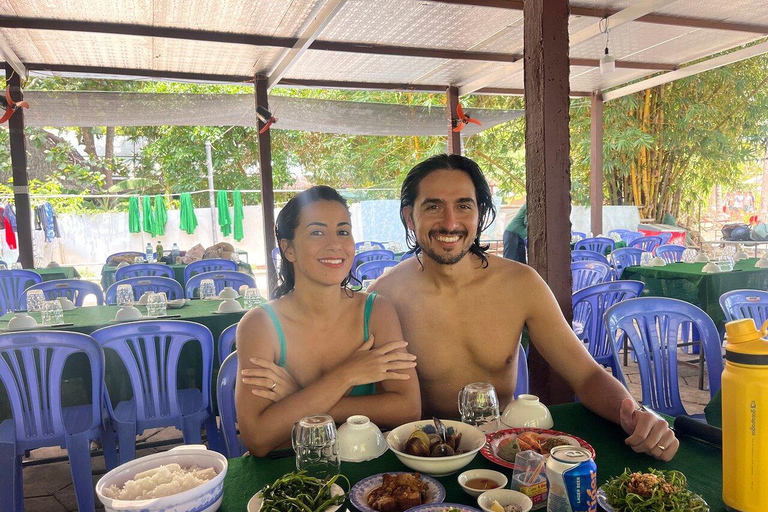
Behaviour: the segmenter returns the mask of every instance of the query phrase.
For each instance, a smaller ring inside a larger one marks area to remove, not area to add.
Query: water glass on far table
[[[199,291],[199,295],[201,299],[209,299],[216,296],[216,292],[215,283],[212,279],[203,279],[200,283]]]
[[[116,293],[116,301],[117,305],[121,306],[125,306],[132,305],[135,300],[133,289],[131,285],[125,284],[121,284],[117,286]]]
[[[338,436],[333,418],[327,415],[311,415],[303,418],[294,424],[291,435],[292,445],[296,454],[296,466],[298,471],[306,471],[311,477],[324,478],[340,473],[340,459],[338,449]]]
[[[140,256],[136,256],[134,259],[134,263],[136,264],[140,264],[145,262],[144,258]]]
[[[251,309],[263,303],[264,301],[257,288],[247,288],[243,294],[244,300],[244,305],[246,309]]]
[[[61,304],[58,300],[52,300],[50,301],[45,301],[42,306],[41,316],[43,326],[49,326],[58,325],[63,323],[63,310]]]
[[[21,263],[19,262],[15,262],[11,264],[11,270],[16,270],[23,269],[23,267]]]
[[[165,292],[158,292],[151,294],[147,301],[147,316],[152,317],[161,317],[166,315],[167,305],[167,298]]]
[[[484,382],[475,382],[466,386],[459,391],[458,398],[458,408],[461,415],[461,422],[476,426],[485,433],[495,432],[499,427],[500,410],[498,397],[495,389],[492,384]]]
[[[651,265],[651,261],[652,261],[654,257],[652,253],[650,252],[642,252],[640,261],[640,265],[644,267],[647,267]]]
[[[29,290],[27,293],[27,312],[37,312],[42,310],[42,306],[46,299],[43,290]]]
[[[694,263],[698,252],[694,249],[685,249],[682,254],[681,259],[682,262],[687,263]]]

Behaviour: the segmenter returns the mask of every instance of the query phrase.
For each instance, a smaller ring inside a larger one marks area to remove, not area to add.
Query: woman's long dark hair
[[[295,286],[295,276],[293,263],[287,260],[280,242],[282,239],[290,241],[294,239],[302,210],[307,206],[319,201],[335,201],[343,205],[348,210],[347,202],[334,188],[326,186],[314,186],[294,196],[279,213],[275,225],[275,234],[280,252],[281,262],[278,278],[278,283],[274,290],[274,298],[279,298],[293,290]],[[353,278],[351,271],[349,276],[340,284],[344,289]]]
[[[486,252],[490,245],[480,245],[480,237],[483,231],[493,223],[496,213],[490,188],[479,166],[472,160],[460,155],[439,154],[431,157],[415,166],[410,170],[401,187],[401,194],[400,217],[406,232],[406,242],[411,253],[420,253],[421,249],[418,243],[414,232],[409,229],[403,212],[405,207],[409,207],[413,210],[419,191],[419,183],[432,172],[440,170],[459,170],[468,174],[474,184],[479,216],[476,236],[469,251],[483,260],[483,266],[487,266],[488,262]]]

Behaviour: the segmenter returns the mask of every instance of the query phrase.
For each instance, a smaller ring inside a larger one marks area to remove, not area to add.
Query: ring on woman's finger
[[[271,387],[268,389],[273,390],[276,388],[277,384],[277,382],[273,380],[272,383]]]

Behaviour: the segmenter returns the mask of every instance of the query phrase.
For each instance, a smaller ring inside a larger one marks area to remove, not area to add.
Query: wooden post
[[[603,232],[602,216],[603,206],[603,100],[601,92],[594,92],[591,97],[591,146],[590,169],[590,177],[591,231],[596,236]]]
[[[459,103],[458,87],[454,86],[449,86],[446,92],[447,101],[446,108],[448,135],[448,153],[452,155],[461,155],[462,151],[461,142],[461,132],[453,132],[453,119],[457,118],[457,107]]]
[[[24,109],[18,109],[8,122],[10,138],[10,150],[11,154],[14,197],[17,225],[17,241],[19,252],[19,260],[24,268],[30,269],[34,268],[34,254],[32,240],[32,227],[31,210],[28,186],[27,159],[26,146],[24,131]],[[17,102],[23,99],[20,76],[13,69],[10,65],[6,64],[6,79],[10,89],[11,97]]]
[[[275,236],[274,200],[271,153],[271,130],[267,130],[258,136],[259,144],[259,157],[262,198],[262,207],[265,243],[266,262],[268,276],[269,296],[273,297],[273,291],[277,283],[277,273],[272,256],[272,252],[276,245]],[[256,106],[269,110],[267,77],[257,76],[255,80]],[[265,124],[259,119],[257,128],[261,130]]]
[[[526,0],[523,5],[524,13],[524,74],[526,109],[526,181],[528,212],[529,264],[536,269],[552,290],[568,322],[572,320],[570,253],[570,213],[571,209],[569,155],[569,55],[568,24],[569,8],[567,0]],[[532,393],[539,395],[545,403],[572,402],[573,393],[563,379],[553,371],[533,346],[529,360]]]

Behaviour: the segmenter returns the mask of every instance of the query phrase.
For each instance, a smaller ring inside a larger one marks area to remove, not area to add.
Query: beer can
[[[596,465],[592,458],[590,451],[583,447],[569,446],[558,446],[551,450],[546,472],[549,483],[549,493],[547,505],[547,512],[597,512],[597,494]]]

